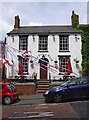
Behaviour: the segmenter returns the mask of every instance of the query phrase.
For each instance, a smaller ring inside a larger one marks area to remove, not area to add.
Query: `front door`
[[[47,79],[47,64],[41,63],[40,66],[40,79],[44,79],[42,80]]]
[[[44,57],[46,56],[42,56],[42,57],[39,62],[40,62],[40,79],[44,80],[47,79],[47,68],[48,62],[49,62],[47,58]]]

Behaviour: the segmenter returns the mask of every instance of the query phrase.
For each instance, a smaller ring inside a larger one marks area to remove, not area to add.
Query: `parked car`
[[[70,80],[69,80],[61,85],[61,86],[54,87],[48,90],[44,93],[43,94],[45,101],[46,102],[62,102],[64,100],[74,99],[85,98],[89,98],[89,76],[84,76],[86,77],[82,77],[74,78]]]
[[[6,104],[7,105],[8,105],[15,101],[15,100],[19,100],[19,94],[16,90],[15,86],[11,83],[7,82],[0,82],[0,96],[2,103]]]

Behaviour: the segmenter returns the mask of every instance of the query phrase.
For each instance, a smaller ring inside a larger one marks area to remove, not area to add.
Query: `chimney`
[[[74,28],[78,27],[76,26],[79,25],[79,15],[75,14],[73,10],[72,12],[71,21],[73,29]]]
[[[16,16],[15,17],[15,23],[14,28],[17,29],[20,27],[20,20],[18,15]]]

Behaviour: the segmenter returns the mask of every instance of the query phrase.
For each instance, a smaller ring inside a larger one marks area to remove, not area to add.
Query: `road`
[[[3,106],[2,108],[3,118],[8,118],[13,120],[13,116],[17,116],[21,117],[22,116],[29,117],[29,116],[33,118],[32,115],[36,117],[34,120],[38,118],[43,120],[42,118],[47,117],[44,120],[46,120],[48,117],[48,120],[50,120],[51,116],[53,118],[58,118],[58,120],[62,119],[63,118],[67,118],[71,120],[73,118],[77,118],[77,119],[81,118],[85,120],[89,120],[89,100],[78,101],[74,101],[59,103],[53,103],[47,104],[45,103],[43,98],[42,95],[38,95],[40,96],[26,97],[28,96],[23,97],[23,95],[21,101],[18,102],[8,106]],[[33,120],[33,119],[29,118],[32,120]],[[27,118],[25,119],[27,120]]]
[[[89,116],[88,112],[89,114],[89,101],[85,100],[81,101],[73,101],[61,103],[61,104],[68,104],[72,106],[74,108],[72,109],[76,109],[75,110],[79,115],[81,118],[85,118],[89,117],[88,114]],[[36,99],[32,99],[28,100],[30,99],[26,100],[25,99],[17,103],[13,104],[13,106],[22,105],[34,105],[41,104],[45,104],[45,103],[43,98],[40,98]],[[60,103],[56,104],[59,105]],[[51,104],[50,103],[50,105],[51,105]]]

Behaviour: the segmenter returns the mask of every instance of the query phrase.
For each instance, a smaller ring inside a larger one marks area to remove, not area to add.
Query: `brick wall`
[[[17,90],[20,94],[31,94],[35,93],[35,85],[33,84],[15,84],[15,86]]]

